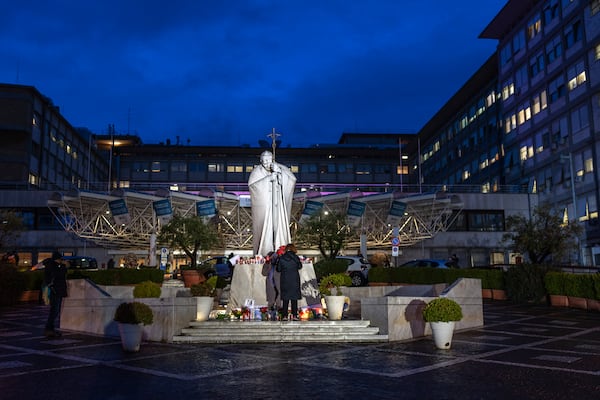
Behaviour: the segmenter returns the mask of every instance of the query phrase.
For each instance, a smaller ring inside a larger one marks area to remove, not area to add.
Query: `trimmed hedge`
[[[562,294],[567,296],[585,298],[594,299],[596,295],[594,288],[594,283],[592,275],[582,274],[569,274],[565,273],[564,287],[564,291]]]
[[[491,289],[504,289],[504,278],[503,271],[499,269],[479,269],[475,268],[469,269],[462,269],[422,268],[408,268],[404,267],[400,268],[384,268],[379,267],[373,268],[369,271],[369,282],[380,282],[394,284],[398,283],[415,284],[424,284],[451,283],[461,277],[468,278],[481,279],[482,283],[482,288]]]
[[[544,302],[547,294],[544,282],[544,276],[549,272],[550,267],[545,265],[527,264],[520,264],[508,269],[505,275],[506,289],[508,298],[513,301],[518,303],[531,302]]]
[[[552,295],[565,295],[565,282],[567,278],[566,273],[555,271],[549,271],[544,277],[544,282],[547,294]]]
[[[0,264],[0,305],[12,305],[18,303],[20,296],[26,288],[26,281],[24,273],[18,271],[17,267],[13,264]]]
[[[343,273],[347,270],[347,264],[344,260],[334,259],[332,260],[326,259],[318,262],[314,264],[314,268],[317,281],[319,281],[324,277],[332,274]],[[369,272],[369,279],[371,276],[371,272]],[[372,267],[371,271],[375,269]]]
[[[100,285],[127,285],[138,284],[147,281],[161,284],[164,279],[164,271],[154,268],[131,269],[129,268],[119,268],[115,269],[91,271],[87,270],[70,270],[68,274],[68,279],[82,279],[87,278]]]

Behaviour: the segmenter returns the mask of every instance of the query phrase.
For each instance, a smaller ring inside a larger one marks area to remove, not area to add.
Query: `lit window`
[[[520,103],[518,110],[517,116],[519,125],[523,124],[531,118],[531,109],[529,105],[529,102],[525,102],[521,104]]]
[[[514,84],[512,81],[508,81],[506,82],[505,82],[502,88],[502,99],[506,101],[509,97],[513,95],[515,90]]]
[[[227,172],[230,173],[242,173],[243,171],[243,165],[228,165],[227,168]]]
[[[533,97],[533,113],[534,115],[547,108],[547,99],[546,90],[543,90],[543,91],[539,93]]]
[[[403,164],[402,166],[398,165],[396,169],[396,174],[399,175],[408,175],[409,171],[409,166]]]
[[[574,65],[569,68],[567,72],[568,80],[568,87],[570,91],[581,85],[586,81],[586,74],[583,61],[580,61]]]
[[[208,166],[208,172],[223,172],[224,168],[224,165],[221,163],[209,163]]]
[[[540,33],[541,29],[541,18],[539,13],[536,13],[533,18],[529,21],[527,28],[527,34],[530,41],[532,39]]]

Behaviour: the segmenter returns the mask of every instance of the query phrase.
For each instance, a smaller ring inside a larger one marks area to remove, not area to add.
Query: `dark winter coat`
[[[276,270],[281,273],[280,278],[280,296],[282,300],[299,300],[302,298],[300,284],[300,276],[299,271],[302,267],[302,264],[298,256],[293,251],[287,251],[284,255],[280,256],[277,262]]]
[[[67,285],[66,281],[67,269],[66,265],[57,263],[55,260],[47,259],[43,261],[44,267],[44,284],[49,287],[55,295],[63,297],[67,297]]]

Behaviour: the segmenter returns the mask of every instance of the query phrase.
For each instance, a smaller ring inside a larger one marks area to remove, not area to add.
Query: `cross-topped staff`
[[[281,134],[276,133],[275,128],[272,128],[272,132],[266,136],[272,139],[272,147],[273,161],[275,161],[275,156],[276,142],[276,138],[279,136],[281,136]]]

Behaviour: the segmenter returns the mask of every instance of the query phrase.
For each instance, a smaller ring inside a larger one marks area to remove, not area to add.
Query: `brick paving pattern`
[[[118,338],[108,338],[66,331],[61,338],[46,339],[42,334],[47,311],[45,306],[29,304],[0,309],[0,400],[42,399],[47,400],[96,399],[109,400],[132,399],[327,399],[568,399],[600,399],[600,313],[544,306],[516,305],[501,301],[485,301],[484,306],[485,327],[455,333],[451,350],[436,350],[430,337],[410,341],[380,344],[273,344],[227,345],[143,343],[140,353],[123,353]]]

